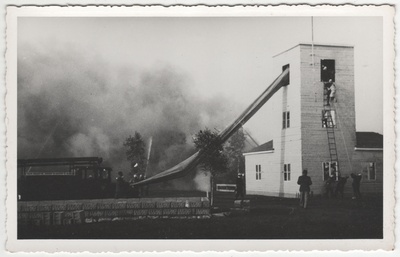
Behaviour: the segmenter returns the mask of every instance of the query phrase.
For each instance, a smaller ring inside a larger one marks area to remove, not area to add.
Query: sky
[[[272,74],[273,56],[300,43],[310,43],[312,38],[311,17],[255,17],[139,18],[18,18],[18,158],[35,158],[52,155],[65,155],[61,148],[73,155],[106,154],[109,159],[119,159],[110,153],[122,154],[117,148],[123,138],[137,130],[146,138],[158,135],[160,144],[159,158],[176,155],[186,149],[193,134],[203,127],[222,129],[253,101],[279,74]],[[383,133],[382,19],[378,17],[313,17],[314,43],[327,44],[341,44],[354,46],[355,74],[356,130]],[[251,126],[246,128],[259,143],[268,141],[262,127],[251,121]],[[171,147],[170,142],[180,140],[182,144]],[[158,165],[161,169],[170,165],[169,161]],[[181,133],[172,133],[175,129]]]

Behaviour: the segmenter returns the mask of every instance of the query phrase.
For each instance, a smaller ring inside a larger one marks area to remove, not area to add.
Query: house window
[[[256,165],[256,180],[261,180],[261,165]]]
[[[363,168],[363,170],[362,168],[365,177],[369,180],[376,180],[376,163],[374,162],[367,162],[362,164]]]
[[[329,162],[324,162],[322,163],[323,169],[323,179],[324,181],[328,180],[329,177],[334,176],[338,177],[339,176],[338,171],[338,165],[336,161],[332,162],[328,161]]]
[[[291,179],[291,165],[289,164],[284,164],[283,168],[284,180],[285,181],[290,181]]]
[[[333,82],[335,82],[335,60],[327,59],[321,59],[321,81],[323,82],[327,82],[330,80]]]
[[[330,127],[336,127],[336,114],[334,110],[322,110],[322,126],[323,128]]]
[[[282,125],[283,129],[291,127],[290,126],[290,113],[288,110],[287,112],[283,112],[282,119],[283,117]]]

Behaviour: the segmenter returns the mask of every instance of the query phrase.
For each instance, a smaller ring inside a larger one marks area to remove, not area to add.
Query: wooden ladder
[[[326,127],[328,143],[330,157],[331,163],[336,162],[337,164],[336,170],[339,171],[339,166],[337,150],[336,145],[335,133],[334,128],[335,130],[335,125],[332,118],[331,111],[335,109],[330,107],[334,104],[332,103],[328,104],[328,95],[324,93],[324,113],[326,120]]]

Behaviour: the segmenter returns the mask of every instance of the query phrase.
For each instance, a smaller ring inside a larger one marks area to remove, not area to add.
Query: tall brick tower
[[[302,170],[306,169],[313,182],[312,188],[313,194],[323,194],[325,182],[329,177],[348,176],[354,169],[352,162],[356,141],[355,118],[354,85],[354,60],[353,47],[349,46],[300,44],[274,57],[275,74],[279,74],[286,68],[290,68],[290,78],[289,85],[281,88],[265,105],[260,111],[260,116],[270,141],[249,152],[244,154],[246,159],[246,193],[251,194],[257,194],[286,197],[294,197],[298,192],[297,178],[302,174]],[[330,91],[335,91],[333,99],[328,99]]]
[[[290,183],[283,183],[281,195],[292,194],[297,188],[297,178],[303,169],[307,169],[313,181],[313,192],[319,194],[323,188],[324,182],[328,177],[340,175],[345,176],[350,174],[352,169],[352,157],[356,143],[354,89],[354,50],[352,46],[300,44],[284,52],[274,56],[274,65],[277,69],[290,67],[290,85],[282,90],[281,100],[282,110],[282,131],[275,141],[280,145],[274,144],[274,148],[279,150],[283,174],[290,170],[292,177]],[[330,91],[334,91],[334,98],[330,100]],[[281,176],[284,182],[286,176]],[[293,163],[289,167],[285,164]]]

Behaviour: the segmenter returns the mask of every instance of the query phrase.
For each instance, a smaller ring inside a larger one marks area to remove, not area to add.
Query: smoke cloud
[[[211,175],[209,171],[206,171],[201,169],[197,169],[195,178],[192,180],[194,180],[196,189],[200,191],[206,192],[210,192],[211,190],[211,184],[210,177]]]
[[[79,51],[70,46],[49,46],[40,48],[25,44],[18,47],[18,159],[29,158],[86,157],[91,156],[102,157],[105,165],[111,166],[115,172],[121,170],[127,175],[129,171],[129,164],[126,158],[123,141],[137,130],[144,138],[147,145],[147,138],[153,137],[152,151],[148,168],[148,177],[176,164],[194,152],[192,136],[205,127],[222,129],[231,121],[241,108],[220,96],[209,99],[200,99],[188,75],[173,67],[167,65],[146,69],[127,64],[111,64],[97,55]],[[178,181],[169,183],[173,187],[184,184]],[[187,179],[194,179],[194,174]]]

